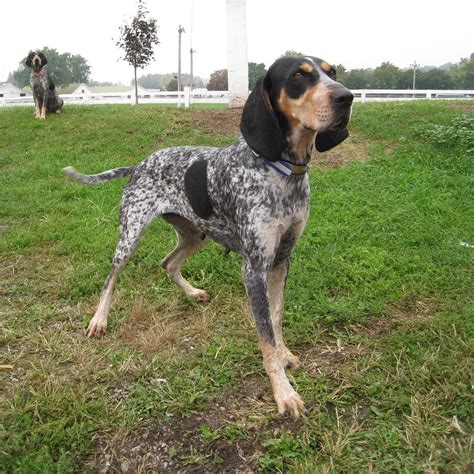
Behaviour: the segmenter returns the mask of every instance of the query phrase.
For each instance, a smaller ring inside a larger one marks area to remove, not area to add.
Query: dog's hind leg
[[[176,283],[185,293],[189,297],[202,301],[209,301],[209,296],[206,291],[194,287],[181,275],[181,266],[185,259],[189,257],[205,246],[210,240],[190,222],[186,219],[176,215],[167,214],[162,217],[174,227],[178,236],[178,242],[175,248],[161,263],[162,266]]]
[[[122,202],[121,233],[119,241],[116,248],[112,263],[112,269],[105,282],[103,288],[98,307],[86,331],[87,337],[99,336],[105,333],[107,326],[107,318],[110,310],[114,288],[118,277],[137,247],[143,233],[146,228],[154,218],[151,205],[147,206],[146,200],[132,204],[128,203],[125,207],[126,198]],[[147,213],[140,212],[142,208],[147,208]]]

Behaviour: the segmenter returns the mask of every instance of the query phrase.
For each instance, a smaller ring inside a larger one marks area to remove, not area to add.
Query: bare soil
[[[198,129],[204,133],[213,134],[217,134],[232,137],[237,137],[240,132],[239,127],[242,113],[242,109],[224,109],[222,110],[189,110],[176,112],[176,116],[177,120],[184,121],[186,124]],[[312,159],[312,163],[324,168],[335,168],[344,166],[354,161],[365,161],[369,159],[368,147],[368,143],[353,133],[343,144],[327,152],[323,153],[314,152]]]
[[[270,433],[275,436],[283,432],[295,434],[303,430],[304,422],[285,417],[280,417],[268,420],[267,415],[275,409],[270,387],[265,378],[255,376],[244,381],[211,402],[206,410],[193,413],[189,418],[171,413],[167,420],[153,423],[139,431],[127,432],[122,429],[98,440],[96,459],[90,461],[89,466],[96,471],[104,473],[129,472],[192,473],[196,472],[217,473],[251,473],[258,472],[255,463],[260,454],[258,447],[264,436]],[[231,439],[225,436],[225,427],[240,425],[244,430],[242,436]],[[216,437],[203,435],[203,426]],[[260,410],[261,416],[255,416],[256,407]]]

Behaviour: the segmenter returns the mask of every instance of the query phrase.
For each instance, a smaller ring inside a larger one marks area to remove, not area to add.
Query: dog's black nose
[[[334,91],[333,91],[332,95],[332,99],[334,104],[340,107],[348,107],[352,104],[354,97],[353,95],[348,89],[342,88]]]

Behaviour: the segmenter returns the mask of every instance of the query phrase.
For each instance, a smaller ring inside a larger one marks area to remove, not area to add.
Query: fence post
[[[189,108],[190,106],[190,100],[191,96],[190,91],[191,93],[191,88],[187,86],[188,87],[184,87],[184,96],[185,108]]]
[[[428,90],[426,92],[426,99],[431,99],[432,97],[432,92]]]
[[[362,90],[361,93],[361,101],[362,103],[366,102],[366,90]]]

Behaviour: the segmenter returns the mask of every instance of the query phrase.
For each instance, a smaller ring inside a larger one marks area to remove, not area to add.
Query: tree
[[[210,80],[207,85],[207,90],[212,90],[219,91],[228,90],[228,72],[226,68],[222,70],[218,70],[211,74]]]
[[[372,87],[373,75],[373,71],[370,69],[351,69],[347,75],[347,78],[345,84],[348,88],[353,89],[366,89]]]
[[[373,87],[380,89],[395,89],[400,78],[403,72],[397,67],[389,62],[382,62],[382,64],[375,69],[373,73]]]
[[[345,67],[341,64],[339,64],[335,66],[336,72],[337,81],[343,83],[344,85],[347,81],[348,76],[348,72]]]
[[[292,50],[287,50],[286,52],[281,55],[278,59],[285,57],[296,57],[305,56],[303,53]]]
[[[452,75],[454,81],[457,88],[464,89],[474,89],[474,53],[471,53],[470,58],[462,58],[459,64],[453,72]]]
[[[147,19],[146,16],[149,13],[143,0],[138,0],[138,8],[136,16],[132,19],[130,24],[125,24],[119,27],[120,37],[116,44],[124,51],[123,59],[133,66],[134,70],[135,96],[135,103],[138,104],[138,95],[137,68],[143,68],[150,63],[154,56],[154,45],[159,44],[157,32],[157,20],[152,18]]]
[[[178,82],[176,78],[172,78],[174,79],[171,79],[166,87],[166,90],[169,91],[177,91],[178,89]]]
[[[253,90],[256,84],[257,80],[267,72],[266,67],[265,69],[265,64],[261,63],[257,63],[251,62],[248,64],[249,86],[249,90]]]
[[[80,55],[74,55],[68,52],[62,53],[58,53],[57,49],[45,47],[41,49],[48,61],[48,72],[57,86],[65,86],[74,83],[85,83],[89,80],[90,72],[90,67],[85,59]],[[25,64],[26,56],[20,61],[19,68],[15,71],[11,72],[8,77],[8,81],[20,87],[24,87],[30,84],[30,70]]]

